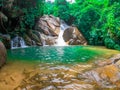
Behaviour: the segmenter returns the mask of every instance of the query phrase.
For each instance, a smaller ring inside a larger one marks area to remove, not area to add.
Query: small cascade
[[[64,31],[69,27],[64,21],[61,21],[60,30],[60,34],[59,32],[58,39],[56,41],[56,45],[54,46],[67,46],[67,45],[63,38]]]
[[[20,46],[22,48],[27,47],[23,38],[18,36],[17,36],[11,40],[11,49],[19,48]]]
[[[46,41],[44,39],[42,42],[43,46],[46,46]]]

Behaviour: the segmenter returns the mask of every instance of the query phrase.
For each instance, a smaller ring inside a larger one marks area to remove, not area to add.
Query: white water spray
[[[23,38],[18,36],[17,36],[11,40],[11,49],[19,48],[20,46],[22,48],[27,47]]]
[[[60,34],[59,32],[58,39],[56,41],[56,45],[54,46],[67,46],[67,45],[63,38],[64,31],[69,27],[65,22],[61,21],[60,30]]]

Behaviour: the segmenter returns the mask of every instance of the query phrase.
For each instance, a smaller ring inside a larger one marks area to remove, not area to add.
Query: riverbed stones
[[[2,42],[0,40],[0,67],[2,67],[5,63],[7,58],[6,55],[7,51],[6,53],[6,49]]]
[[[59,65],[47,64],[36,66],[33,68],[32,69],[24,68],[25,69],[20,71],[15,73],[17,74],[12,73],[10,76],[9,73],[5,73],[3,76],[7,77],[4,79],[1,78],[0,81],[4,81],[2,83],[3,86],[5,80],[8,83],[10,83],[7,85],[11,87],[13,84],[15,89],[15,90],[119,90],[120,86],[120,69],[119,64],[120,66],[120,60],[117,61],[117,62],[109,64],[105,64],[102,66],[94,66],[94,64],[93,63],[85,64],[77,64],[68,66],[64,65]],[[116,59],[119,55],[116,55],[112,57]],[[107,61],[111,59],[110,57]],[[14,90],[14,89],[10,89],[10,90]],[[16,77],[17,75],[17,79]],[[2,90],[4,90],[3,88]]]
[[[61,90],[94,90],[93,86],[89,84],[80,84],[72,83],[74,84],[69,84],[65,86],[63,86]]]
[[[120,61],[120,54],[116,54],[118,55],[115,55],[109,59],[104,61],[98,60],[94,63],[96,64],[94,65],[102,67],[103,66],[112,64],[117,64],[118,66],[117,62],[118,64]],[[119,64],[119,65],[120,65],[120,64]]]
[[[82,80],[87,83],[92,83],[96,84],[97,88],[98,87],[109,89],[113,89],[111,90],[118,88],[120,88],[120,66],[119,68],[120,64],[120,60],[119,55],[120,54],[116,55],[111,58],[107,60],[99,62],[99,64],[97,64],[96,68],[95,68],[91,70],[86,71],[78,75],[78,77],[81,81]]]

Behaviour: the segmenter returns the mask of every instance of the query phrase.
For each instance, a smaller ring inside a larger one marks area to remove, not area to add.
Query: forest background
[[[32,29],[34,30],[35,25],[37,21],[41,16],[46,15],[53,15],[62,19],[69,25],[77,26],[80,31],[86,39],[87,40],[89,45],[102,46],[106,46],[107,48],[116,49],[120,50],[120,1],[118,0],[75,0],[75,2],[73,3],[68,2],[65,0],[56,0],[53,2],[49,1],[47,2],[44,0],[23,0],[25,1],[17,0],[0,0],[0,33],[3,34],[8,34],[12,37],[17,34],[21,36],[22,36],[30,30]]]

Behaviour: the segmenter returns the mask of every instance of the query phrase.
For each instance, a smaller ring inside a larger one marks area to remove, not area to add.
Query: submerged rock
[[[115,55],[109,59],[104,61],[99,60],[95,62],[96,66],[103,66],[107,65],[114,64],[118,63],[120,60],[120,54],[116,54],[118,55]]]
[[[6,54],[6,52],[7,54],[6,49],[2,42],[0,40],[0,67],[2,67],[5,63],[7,58]]]
[[[51,85],[52,86],[49,86],[45,88],[41,89],[42,90],[57,90],[57,88]]]
[[[63,86],[61,90],[94,90],[92,85],[88,84],[80,84],[72,83],[74,84],[69,84],[65,86]]]
[[[22,71],[21,69],[21,73],[18,73],[19,71],[14,76],[13,72],[10,76],[10,78],[9,77],[9,74],[3,75],[3,77],[6,76],[9,78],[6,79],[5,77],[5,79],[10,85],[10,86],[15,84],[12,83],[16,83],[17,80],[20,82],[15,86],[13,86],[17,89],[9,89],[12,90],[119,90],[120,86],[120,69],[119,64],[120,66],[120,61],[118,60],[117,62],[109,64],[105,64],[101,67],[102,66],[94,66],[94,64],[93,63],[85,64],[78,64],[72,65],[74,64],[66,65],[56,65],[52,63],[45,63],[47,64],[40,63],[40,65],[36,66],[35,64],[35,67],[31,69],[27,68],[24,67]],[[113,56],[112,58],[118,57],[120,55],[115,55],[117,56]],[[12,79],[12,82],[11,84],[9,83],[9,79],[10,79],[10,83]],[[18,77],[16,79],[15,77],[16,76],[20,76]],[[21,79],[19,78],[21,76],[23,77]],[[1,79],[0,81],[5,81]],[[21,67],[18,69],[17,69],[18,71]],[[23,65],[23,64],[24,63],[20,64]],[[19,79],[21,80],[19,81],[18,79]],[[15,65],[17,66],[16,63]],[[102,60],[101,62],[103,62]],[[4,90],[3,88],[2,90]]]
[[[85,71],[85,72],[78,75],[78,77],[81,81],[82,80],[87,83],[91,83],[89,84],[93,83],[97,85],[97,87],[112,89],[112,90],[118,88],[120,88],[120,69],[119,65],[120,65],[119,61],[120,63],[119,59],[120,61],[119,55],[116,55],[114,56],[108,60],[99,62],[99,65],[98,63],[97,68],[87,71]]]

